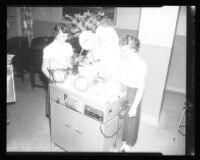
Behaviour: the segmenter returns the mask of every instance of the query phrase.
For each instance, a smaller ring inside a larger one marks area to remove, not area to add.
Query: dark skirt
[[[136,143],[138,134],[138,130],[140,121],[141,105],[141,103],[140,103],[137,109],[136,116],[134,117],[130,117],[127,115],[124,120],[125,120],[124,126],[123,137],[123,141],[126,141],[127,144],[131,146],[132,146]],[[128,86],[127,91],[127,103],[131,104],[132,105],[134,100],[137,89],[135,88],[129,88]]]
[[[49,84],[49,82],[47,86],[46,99],[46,115],[49,119],[50,117],[50,95]]]

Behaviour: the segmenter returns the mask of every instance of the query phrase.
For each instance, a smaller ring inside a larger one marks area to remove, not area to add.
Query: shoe
[[[122,147],[120,148],[120,152],[130,152],[131,150],[131,146],[127,144],[125,143],[127,142],[122,142]]]
[[[131,150],[131,146],[126,144],[125,148],[124,146],[125,152],[130,152]]]
[[[124,141],[123,140],[122,145],[120,149],[120,152],[125,152],[125,150],[126,142]]]
[[[113,148],[109,151],[114,152],[119,152],[117,148]]]

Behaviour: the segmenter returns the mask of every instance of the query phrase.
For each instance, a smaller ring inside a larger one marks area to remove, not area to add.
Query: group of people
[[[124,142],[121,150],[129,150],[134,144],[137,138],[137,134],[138,120],[137,116],[140,117],[141,101],[143,96],[147,71],[147,66],[143,59],[138,55],[140,46],[140,43],[138,39],[132,35],[127,35],[123,38],[119,39],[116,32],[114,28],[106,26],[108,27],[101,27],[97,28],[95,35],[96,39],[94,46],[87,54],[91,54],[94,60],[99,58],[102,65],[102,71],[109,71],[115,79],[119,81],[122,86],[126,87],[127,93],[127,101],[130,107],[128,114],[125,120],[123,139]],[[66,41],[71,33],[70,28],[63,23],[60,23],[55,26],[55,38],[53,42],[44,48],[43,53],[43,61],[42,70],[45,75],[48,79],[51,79],[50,73],[50,69],[67,68],[73,68],[72,60],[73,62],[73,50],[72,46],[68,43]]]

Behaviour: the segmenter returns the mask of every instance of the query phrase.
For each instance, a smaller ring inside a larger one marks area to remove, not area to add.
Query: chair
[[[7,53],[10,53],[16,55],[22,54],[25,50],[29,48],[29,44],[28,39],[27,37],[19,36],[15,37],[14,37],[7,40]]]
[[[16,56],[12,59],[13,67],[14,65],[15,76],[17,77],[21,77],[22,79],[23,82],[24,80],[24,73],[26,69],[24,69],[24,62],[23,58],[21,58],[22,56],[26,54],[28,47],[29,49],[29,44],[28,39],[27,37],[19,36],[18,37],[14,37],[7,40],[7,54],[12,54]]]
[[[44,47],[53,41],[54,38],[52,37],[37,37],[31,40],[31,46],[28,52],[28,60],[27,60],[29,63],[30,78],[32,87],[34,89],[36,87],[41,87],[46,89],[48,81],[44,74],[42,72],[41,68],[42,68],[43,50]],[[41,80],[43,84],[44,85],[40,85],[35,83],[35,75],[38,74],[39,74]]]
[[[183,116],[185,115],[187,108],[187,104],[185,101],[184,105],[181,116],[179,120],[179,122],[176,130],[176,134],[179,133],[183,136],[185,136],[185,132],[184,134],[180,129],[183,128],[185,128],[185,125],[180,125],[182,124]],[[174,136],[173,140],[174,142],[176,138]]]
[[[13,65],[12,64],[8,64],[7,62],[7,104],[10,103],[16,102],[16,95],[14,79],[13,69]],[[9,124],[10,120],[8,117],[8,113],[7,115],[7,125]]]
[[[178,131],[181,135],[185,136],[185,133],[181,132],[180,129],[181,128],[185,127],[185,125],[181,125],[183,117],[186,112],[187,107],[183,107],[183,109],[181,117],[179,121],[179,123],[177,129],[177,133]]]
[[[32,39],[31,43],[31,47],[29,48],[34,49],[42,49],[42,51],[44,47],[53,41],[54,38],[52,37],[47,37],[43,36],[45,37],[36,37]]]
[[[34,49],[30,49],[29,54],[29,56],[28,56],[31,61],[29,61],[29,65],[30,77],[31,83],[33,90],[36,87],[40,87],[44,88],[48,87],[46,86],[47,84],[47,79],[43,73],[42,72],[42,63],[43,51],[41,50]],[[39,74],[41,80],[43,84],[43,85],[36,84],[35,81],[35,75],[38,74]]]

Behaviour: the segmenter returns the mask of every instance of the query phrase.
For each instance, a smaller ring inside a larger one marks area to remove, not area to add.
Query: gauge
[[[79,91],[84,92],[88,90],[89,86],[89,80],[85,77],[81,75],[79,75],[75,78],[74,83],[74,87]]]
[[[94,33],[93,33],[90,31],[83,31],[79,36],[79,41],[80,45],[83,49],[88,50],[92,49],[92,48],[94,44]]]
[[[53,71],[52,74],[54,81],[58,83],[61,83],[65,81],[67,73],[65,69],[57,69]]]

